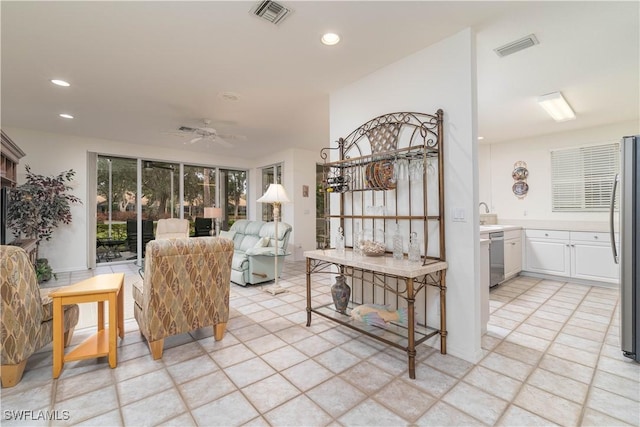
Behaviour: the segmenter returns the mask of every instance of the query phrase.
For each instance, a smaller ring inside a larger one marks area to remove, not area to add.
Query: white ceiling
[[[478,102],[478,131],[489,143],[637,119],[640,101],[640,25],[639,2],[507,2],[293,1],[281,1],[295,11],[278,27],[254,17],[249,12],[256,2],[1,2],[1,74],[2,127],[15,127],[199,151],[226,150],[224,154],[252,158],[293,146],[316,150],[329,144],[328,93],[469,26],[477,32]],[[181,126],[199,126],[206,117],[221,134],[245,135],[247,139],[234,141],[235,149],[204,143],[183,146],[185,139],[169,134]],[[554,123],[535,102],[538,95],[561,90],[578,115],[576,121]],[[534,32],[541,44],[501,59],[492,49]],[[329,30],[339,33],[343,42],[331,48],[320,44],[320,35]],[[71,88],[59,88],[48,81],[56,77],[71,81]],[[241,95],[238,101],[224,100],[220,95],[227,91]],[[75,120],[59,119],[61,111],[75,115]]]

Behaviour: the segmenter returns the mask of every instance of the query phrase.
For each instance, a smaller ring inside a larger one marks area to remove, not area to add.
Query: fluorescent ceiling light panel
[[[543,95],[538,97],[538,102],[543,109],[557,122],[561,122],[575,119],[576,117],[574,112],[564,98],[560,91]]]
[[[69,119],[73,119],[74,117],[75,116],[66,113],[62,113],[58,115],[62,118]]]

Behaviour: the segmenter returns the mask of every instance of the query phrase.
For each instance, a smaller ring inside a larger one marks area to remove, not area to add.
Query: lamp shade
[[[555,121],[560,122],[575,119],[576,117],[574,112],[560,92],[549,93],[538,97],[538,103]]]
[[[222,217],[222,210],[221,208],[209,207],[205,207],[204,210],[204,217],[207,218],[213,218],[217,219]]]
[[[283,186],[280,184],[270,184],[267,190],[261,198],[257,199],[257,202],[264,203],[289,203],[290,201]]]

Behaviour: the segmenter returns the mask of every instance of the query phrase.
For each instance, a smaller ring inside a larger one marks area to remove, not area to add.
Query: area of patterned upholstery
[[[135,303],[134,314],[141,332],[150,343],[172,335],[188,332],[195,329],[227,322],[229,315],[229,299],[231,264],[233,253],[233,242],[227,239],[212,237],[199,237],[168,240],[155,240],[147,244],[143,282],[134,283],[133,294]]]
[[[43,300],[34,269],[25,251],[17,246],[0,246],[1,309],[0,336],[0,352],[2,365],[15,365],[24,361],[36,351],[48,343],[52,341],[52,330],[53,326],[51,300],[48,296]],[[76,326],[78,320],[79,310],[78,305],[70,305],[65,307],[64,318],[64,330],[67,331]]]

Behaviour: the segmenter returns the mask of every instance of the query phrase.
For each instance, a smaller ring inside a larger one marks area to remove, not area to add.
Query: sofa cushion
[[[233,240],[236,233],[235,231],[227,231],[221,230],[219,233],[219,237],[225,238]]]
[[[272,221],[267,223],[264,223],[259,232],[260,237],[266,237],[270,239],[268,246],[276,247],[276,242],[275,240],[276,236],[275,229],[275,225]],[[293,228],[289,224],[280,222],[278,225],[278,241],[279,247],[283,247],[285,234]]]
[[[251,248],[253,248],[260,239],[259,235],[248,234],[244,236],[244,237],[240,244],[236,249],[242,252],[244,252]]]
[[[260,237],[253,247],[256,248],[260,248],[265,247],[269,245],[270,239],[267,237]]]
[[[233,224],[230,229],[230,231],[235,231],[236,233],[245,234],[245,232],[246,228],[251,221],[247,220],[238,220],[233,223]]]

